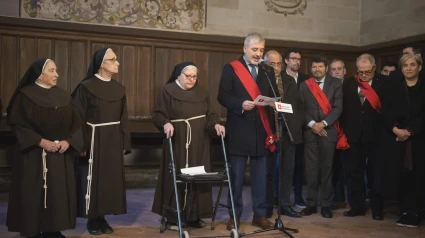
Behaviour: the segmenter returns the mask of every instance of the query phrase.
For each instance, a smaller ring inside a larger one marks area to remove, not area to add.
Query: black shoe
[[[400,217],[400,218],[396,223],[396,225],[402,227],[406,227],[407,225],[407,213],[403,213]]]
[[[312,214],[317,213],[317,207],[313,207],[307,206],[307,207],[303,209],[300,213],[301,216],[308,216]]]
[[[199,219],[196,221],[189,221],[187,222],[188,226],[195,228],[201,228],[205,227],[205,222],[203,220]]]
[[[378,209],[372,208],[372,219],[375,220],[381,220],[385,219],[383,217],[383,213],[382,209]]]
[[[293,210],[291,206],[283,206],[281,209],[281,214],[284,215],[291,217],[298,218],[302,217],[301,216],[300,213],[294,210]]]
[[[104,219],[99,219],[101,232],[105,234],[109,234],[113,233],[113,231],[112,227],[110,227],[107,221],[103,218]]]
[[[343,215],[349,217],[361,216],[365,216],[366,212],[364,210],[362,211],[363,210],[358,210],[350,209],[349,211],[345,211],[344,210]]]
[[[61,232],[57,231],[59,232],[42,232],[42,233],[41,237],[44,238],[66,238],[66,236],[64,236]]]
[[[333,216],[333,215],[329,207],[321,207],[321,213],[322,217],[327,218],[332,218]]]
[[[307,206],[303,198],[301,197],[296,197],[295,200],[295,206],[299,208],[306,208]]]
[[[416,228],[419,227],[421,223],[421,219],[419,215],[415,214],[409,214],[408,216],[407,214],[406,227],[412,228]]]
[[[97,219],[89,219],[87,223],[87,231],[92,235],[101,235],[102,233],[102,231],[100,225],[101,225],[99,220]]]

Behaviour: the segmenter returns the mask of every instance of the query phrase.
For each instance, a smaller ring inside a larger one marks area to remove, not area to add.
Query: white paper
[[[292,115],[293,111],[292,106],[291,104],[283,103],[276,102],[275,104],[276,106],[276,111],[280,112],[291,113]]]
[[[195,166],[197,167],[182,168],[181,171],[182,174],[195,175],[213,175],[218,174],[218,172],[214,172],[208,173],[206,172],[204,166]]]
[[[272,104],[276,102],[280,99],[279,97],[275,98],[266,97],[266,96],[259,95],[254,101],[255,106],[256,105],[265,106]]]

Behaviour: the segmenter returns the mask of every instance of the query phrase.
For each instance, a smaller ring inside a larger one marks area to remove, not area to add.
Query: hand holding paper
[[[268,97],[260,95],[254,100],[254,103],[255,105],[264,106],[270,105],[276,102],[280,99],[279,97],[273,98]]]

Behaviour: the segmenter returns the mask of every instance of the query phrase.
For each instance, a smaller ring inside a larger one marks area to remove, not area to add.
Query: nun
[[[219,118],[214,112],[207,91],[197,84],[197,76],[198,68],[191,62],[184,62],[176,65],[169,79],[162,89],[158,96],[153,113],[153,120],[155,125],[159,131],[165,134],[163,144],[163,153],[158,178],[152,210],[156,214],[162,215],[163,204],[176,209],[176,203],[173,191],[173,182],[169,167],[170,159],[170,150],[168,142],[168,138],[172,136],[175,165],[177,174],[183,168],[198,166],[203,166],[207,172],[211,172],[210,149],[210,136],[214,133],[218,135],[225,134],[225,128],[219,124]],[[182,210],[181,217],[186,225],[197,228],[203,228],[205,225],[201,218],[212,218],[212,199],[211,186],[208,184],[199,184],[191,186],[184,184],[179,184],[178,189],[179,199]],[[166,212],[167,228],[171,230],[177,230],[177,223],[178,221],[176,212]]]
[[[64,237],[60,231],[76,228],[76,187],[74,165],[83,148],[81,131],[82,123],[78,110],[74,105],[69,93],[56,86],[58,77],[55,61],[48,59],[40,59],[32,63],[21,80],[11,99],[7,109],[8,123],[17,140],[17,146],[19,150],[13,161],[12,181],[9,199],[6,225],[9,231],[20,232],[20,236],[31,237]]]
[[[79,109],[83,118],[84,150],[84,158],[80,159],[77,166],[78,216],[88,218],[87,227],[88,232],[93,235],[110,234],[113,230],[105,219],[105,215],[117,215],[127,213],[124,171],[124,155],[130,153],[131,148],[126,99],[126,91],[124,86],[112,79],[113,75],[118,73],[119,65],[116,54],[109,48],[103,48],[94,53],[86,76],[76,88],[72,94],[76,105]]]

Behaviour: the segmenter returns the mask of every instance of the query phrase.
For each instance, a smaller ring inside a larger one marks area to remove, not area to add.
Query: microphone
[[[270,71],[271,70],[271,66],[268,65],[263,59],[259,59],[259,61],[258,65],[261,66],[262,69],[266,71]]]

